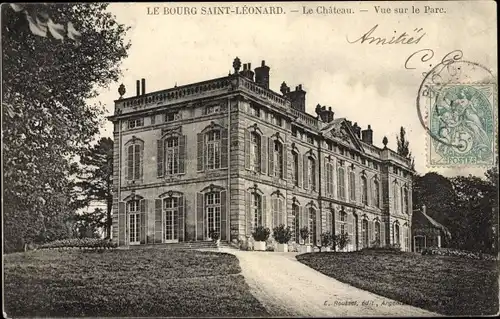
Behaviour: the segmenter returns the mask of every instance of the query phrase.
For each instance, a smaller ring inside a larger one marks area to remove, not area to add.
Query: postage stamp
[[[434,98],[430,97],[431,111],[428,117],[429,129],[431,133],[428,154],[430,164],[443,166],[452,165],[492,165],[494,160],[494,142],[495,138],[494,111],[494,84],[462,84],[450,84],[439,87],[439,93]]]

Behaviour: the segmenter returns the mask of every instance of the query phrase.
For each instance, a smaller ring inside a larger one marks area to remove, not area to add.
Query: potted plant
[[[310,244],[306,244],[306,240],[308,239],[310,234],[309,230],[307,226],[305,226],[300,229],[300,236],[304,244],[300,246],[299,251],[301,252],[299,253],[304,253],[311,252],[311,248]]]
[[[221,246],[220,245],[220,241],[219,234],[215,229],[213,229],[209,231],[209,237],[215,242],[217,247]]]
[[[270,233],[270,229],[263,226],[259,226],[255,228],[255,229],[252,233],[252,235],[255,241],[254,244],[254,250],[263,251],[267,250],[266,249],[266,242],[269,237]]]
[[[283,224],[281,224],[273,229],[273,235],[274,239],[278,242],[277,249],[278,252],[288,252],[288,243],[292,237],[292,233],[290,227]]]
[[[325,247],[325,249],[327,252],[331,251],[331,247],[330,246],[332,242],[332,236],[330,232],[326,232],[321,234],[321,243],[322,247]]]
[[[341,234],[337,236],[336,241],[337,246],[339,249],[339,251],[343,251],[347,246],[347,245],[349,242],[349,237],[348,233],[342,232]]]

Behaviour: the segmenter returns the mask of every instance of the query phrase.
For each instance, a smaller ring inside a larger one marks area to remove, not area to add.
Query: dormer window
[[[144,125],[143,118],[135,118],[137,119],[132,119],[128,121],[128,128],[131,129],[138,127],[142,127]]]

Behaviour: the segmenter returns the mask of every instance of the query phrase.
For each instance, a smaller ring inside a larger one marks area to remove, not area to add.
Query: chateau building
[[[224,77],[149,93],[145,92],[145,80],[137,81],[136,96],[125,98],[125,86],[119,88],[120,97],[115,103],[115,114],[109,118],[114,124],[113,228],[112,237],[120,246],[210,240],[213,231],[219,233],[222,241],[241,242],[251,240],[252,230],[261,225],[271,228],[280,224],[291,226],[293,233],[292,242],[299,242],[299,229],[306,225],[312,231],[307,243],[320,244],[322,232],[348,233],[350,240],[347,250],[356,250],[377,244],[384,246],[398,244],[406,251],[411,250],[411,224],[412,216],[411,179],[413,172],[409,161],[386,147],[387,138],[382,149],[373,145],[373,132],[369,124],[365,130],[345,118],[335,118],[331,107],[316,105],[316,117],[306,113],[306,93],[300,84],[292,91],[283,81],[279,94],[269,89],[270,69],[264,62],[252,71],[250,63],[242,65],[237,57],[233,63],[234,73]]]

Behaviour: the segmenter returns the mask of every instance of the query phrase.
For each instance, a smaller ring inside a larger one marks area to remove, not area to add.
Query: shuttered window
[[[345,170],[344,168],[339,166],[338,171],[337,177],[338,179],[338,196],[340,200],[345,200]]]
[[[365,176],[362,176],[361,179],[362,197],[362,202],[364,205],[368,205],[368,187],[367,180]]]
[[[293,164],[292,173],[292,179],[295,186],[299,186],[299,156],[297,152],[292,152],[292,166]]]
[[[127,167],[126,172],[126,180],[137,180],[141,178],[142,174],[142,152],[143,148],[141,144],[133,144],[127,147],[127,158],[126,163]]]
[[[374,189],[373,190],[373,201],[374,206],[379,207],[380,207],[380,189],[379,182],[376,180],[374,180],[373,185]]]
[[[377,246],[380,246],[381,244],[381,227],[380,222],[376,221],[375,220],[374,227],[374,232],[375,242]]]
[[[356,199],[356,184],[355,173],[352,171],[350,171],[349,174],[349,187],[350,199],[351,201],[355,201]]]

